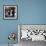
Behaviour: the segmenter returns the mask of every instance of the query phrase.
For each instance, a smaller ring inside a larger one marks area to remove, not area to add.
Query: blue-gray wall
[[[16,32],[16,35],[18,31],[17,28],[17,24],[46,24],[46,0],[0,0],[0,45],[2,43],[6,43],[7,44],[8,43],[8,39],[7,38],[9,33],[12,32]],[[18,7],[18,20],[3,20],[3,5],[17,5]],[[17,39],[16,42],[17,44]]]

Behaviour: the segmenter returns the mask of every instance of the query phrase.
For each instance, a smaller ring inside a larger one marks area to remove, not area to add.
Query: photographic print
[[[4,8],[3,14],[4,12],[4,19],[17,19],[17,6],[15,5],[4,5],[3,10]]]
[[[37,41],[46,41],[46,25],[31,25],[27,24],[23,24],[19,26],[20,30],[20,42],[21,40],[25,40],[28,41],[26,40]]]

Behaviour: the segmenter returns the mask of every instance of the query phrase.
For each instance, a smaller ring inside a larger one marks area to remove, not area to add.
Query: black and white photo
[[[17,6],[15,5],[4,5],[4,19],[17,19]]]

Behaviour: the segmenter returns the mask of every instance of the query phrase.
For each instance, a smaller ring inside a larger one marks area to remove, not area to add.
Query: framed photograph
[[[18,37],[20,40],[18,41],[22,41],[26,40],[27,42],[27,40],[36,41],[46,41],[46,25],[42,24],[44,25],[40,24],[42,25],[38,24],[19,24],[18,27],[18,33],[19,33]]]
[[[17,19],[17,6],[15,5],[4,5],[3,8],[4,9],[3,14],[4,14],[3,17],[5,19]]]

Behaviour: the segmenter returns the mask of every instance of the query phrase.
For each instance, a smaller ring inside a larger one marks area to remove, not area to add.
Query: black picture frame
[[[18,13],[17,9],[17,5],[3,5],[3,19],[7,20],[11,19],[9,20],[14,20],[18,19],[17,11]]]

